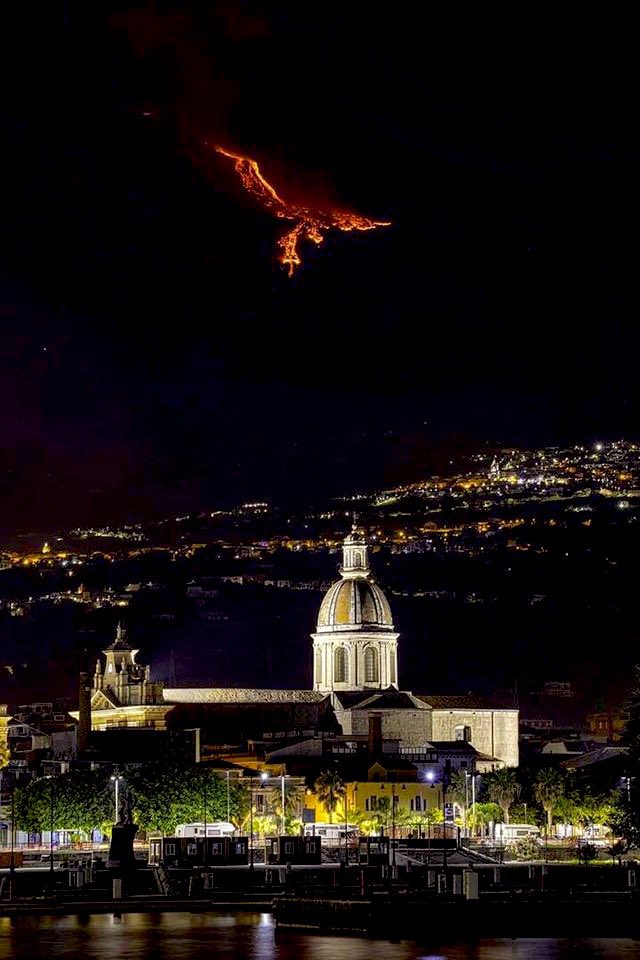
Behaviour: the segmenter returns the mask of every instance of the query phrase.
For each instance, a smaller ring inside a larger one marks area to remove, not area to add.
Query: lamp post
[[[250,830],[251,834],[250,841],[250,869],[254,870],[254,840],[253,817],[253,778],[252,776],[250,786]],[[268,774],[265,772],[259,773],[259,782],[263,783],[268,778]]]
[[[468,781],[470,774],[465,770],[465,800],[464,815],[463,826],[465,838],[469,837],[468,836],[467,814],[468,806]]]
[[[13,900],[13,895],[15,872],[15,780],[12,785],[11,804],[11,835],[10,839],[11,845],[10,864],[9,900]]]
[[[443,816],[443,868],[446,870],[448,866],[447,857],[447,833],[446,810],[446,793],[450,782],[451,774],[451,761],[446,759],[444,767],[442,779],[442,794]]]
[[[203,853],[203,862],[206,867],[207,860],[207,791],[208,785],[207,772],[205,769],[205,777],[203,785],[203,806],[204,828]]]
[[[348,784],[345,784],[344,800],[345,816],[345,866],[348,866]]]
[[[475,770],[472,776],[472,807],[473,817],[472,836],[475,837],[476,833],[477,824],[476,819],[476,775]]]
[[[254,866],[253,829],[253,775],[250,779],[249,790],[250,788],[250,870],[253,872]]]
[[[114,783],[115,787],[115,817],[114,824],[117,825],[120,821],[120,811],[119,788],[119,782],[123,779],[121,775],[115,774],[110,776],[110,781]]]
[[[281,775],[281,835],[284,836],[285,834],[285,780],[284,767],[283,765]]]
[[[392,782],[391,786],[392,794],[392,865],[394,869],[396,865],[396,801],[395,782]]]
[[[54,889],[54,844],[53,840],[54,818],[55,809],[54,804],[54,791],[53,774],[48,774],[44,778],[50,780],[50,833],[49,856],[49,882],[51,895],[53,895]]]

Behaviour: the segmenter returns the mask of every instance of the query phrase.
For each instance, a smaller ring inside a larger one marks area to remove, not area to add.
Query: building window
[[[191,843],[187,844],[187,855],[190,856],[196,856],[197,854],[197,845],[194,843]]]
[[[285,855],[291,855],[295,853],[295,844],[287,840],[284,845],[284,849]]]
[[[175,843],[165,843],[165,856],[175,856]]]
[[[422,801],[419,795],[411,799],[410,804],[410,809],[413,811],[418,811],[418,812],[422,810]]]
[[[334,681],[340,683],[348,683],[348,669],[347,650],[343,647],[339,647],[335,650],[334,659]]]
[[[365,682],[372,683],[377,683],[379,680],[379,662],[378,653],[376,649],[372,647],[368,647],[365,652]]]
[[[315,679],[316,683],[322,683],[322,651],[318,648],[315,652]]]
[[[455,740],[460,741],[470,742],[471,738],[471,728],[466,725],[460,725],[455,727]]]
[[[392,649],[390,657],[390,683],[395,684],[396,682],[396,656],[394,651]]]
[[[222,853],[222,843],[218,842],[214,842],[211,847],[212,855],[216,856],[220,856]]]
[[[365,799],[365,811],[377,811],[377,796],[372,796]]]

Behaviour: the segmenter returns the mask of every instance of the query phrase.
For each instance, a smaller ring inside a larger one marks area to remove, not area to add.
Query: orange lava
[[[318,210],[290,203],[283,199],[263,176],[256,161],[234,153],[218,145],[215,148],[218,153],[234,161],[234,168],[240,177],[243,188],[258,201],[260,205],[274,214],[277,218],[292,221],[294,225],[277,241],[280,252],[279,260],[288,270],[289,277],[293,276],[294,271],[301,263],[299,249],[300,241],[306,239],[319,245],[323,242],[325,233],[333,229],[345,232],[373,230],[378,227],[390,226],[390,222],[377,221],[352,213],[332,210],[328,211]]]

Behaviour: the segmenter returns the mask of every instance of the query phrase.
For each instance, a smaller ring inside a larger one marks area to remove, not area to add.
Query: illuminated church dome
[[[388,602],[383,592],[376,584],[363,579],[340,580],[331,586],[324,599],[320,608],[317,624],[317,631],[351,629],[358,627],[369,629],[373,628],[394,629]]]
[[[377,689],[397,684],[397,634],[394,629],[390,607],[382,589],[372,580],[367,555],[367,544],[363,534],[355,526],[343,544],[343,563],[340,569],[341,579],[330,587],[321,604],[314,639],[314,689],[324,691]]]

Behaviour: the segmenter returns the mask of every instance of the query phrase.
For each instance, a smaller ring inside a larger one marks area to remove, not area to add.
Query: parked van
[[[359,836],[360,832],[358,828],[354,826],[342,824],[318,823],[309,823],[304,825],[304,836],[318,836],[322,838],[325,843],[332,844],[344,843],[345,839],[350,840],[355,839]]]
[[[231,837],[235,832],[235,827],[230,822],[214,822],[206,824],[206,837]],[[176,837],[182,838],[205,837],[205,825],[203,821],[199,823],[179,824],[176,829]]]
[[[494,827],[494,837],[496,841],[507,844],[526,837],[531,837],[540,841],[540,829],[537,825],[512,823],[508,824],[500,823],[496,823]]]

